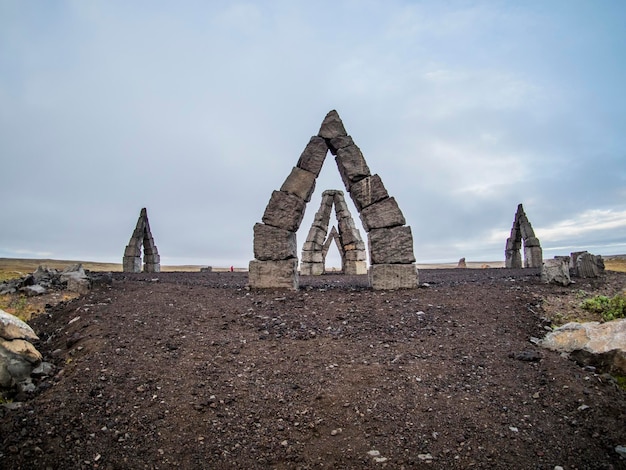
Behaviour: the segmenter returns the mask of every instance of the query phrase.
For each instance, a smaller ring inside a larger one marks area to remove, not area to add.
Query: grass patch
[[[604,321],[609,321],[626,317],[626,298],[623,294],[618,294],[611,298],[604,295],[599,295],[583,300],[581,304],[581,308],[600,315]]]
[[[604,259],[605,269],[607,270],[621,272],[626,272],[626,259],[618,258],[610,258],[608,259]]]

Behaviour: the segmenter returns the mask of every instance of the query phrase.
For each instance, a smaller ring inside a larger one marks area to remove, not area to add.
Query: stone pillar
[[[144,261],[143,270],[146,272],[160,272],[160,257],[152,235],[150,229],[146,208],[142,208],[140,214],[136,227],[127,246],[126,246],[123,259],[123,272],[142,272],[141,247],[143,246],[144,251]]]

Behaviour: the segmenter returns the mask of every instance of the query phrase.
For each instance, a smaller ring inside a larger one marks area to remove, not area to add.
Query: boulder
[[[459,268],[467,268],[466,261],[467,260],[463,257],[464,258],[460,258],[456,267]]]
[[[30,326],[15,316],[8,313],[0,309],[0,338],[4,338],[6,340],[20,339],[31,340],[38,340],[39,338],[35,333]]]
[[[626,319],[620,319],[604,323],[594,322],[581,323],[571,322],[562,326],[547,334],[540,343],[543,347],[551,350],[568,353],[578,362],[584,365],[593,365],[609,372],[618,372],[626,375]]]
[[[572,283],[569,272],[569,257],[555,257],[554,259],[550,259],[543,261],[541,271],[541,280],[545,283],[551,283],[566,286]]]

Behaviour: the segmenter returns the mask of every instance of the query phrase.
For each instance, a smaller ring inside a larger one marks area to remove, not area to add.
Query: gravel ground
[[[56,368],[53,376],[42,380],[33,396],[17,396],[10,409],[0,407],[0,467],[9,469],[272,468],[410,468],[569,469],[626,469],[626,462],[614,449],[626,443],[626,394],[608,374],[583,369],[564,356],[535,347],[528,339],[543,336],[551,314],[543,307],[560,298],[570,298],[575,290],[616,290],[626,285],[625,274],[609,273],[603,279],[566,288],[541,284],[536,270],[482,269],[420,270],[421,288],[389,292],[368,290],[365,276],[328,275],[302,278],[300,291],[247,289],[247,273],[199,273],[115,274],[111,285],[98,286],[85,296],[57,305],[30,321],[41,340],[36,346]]]

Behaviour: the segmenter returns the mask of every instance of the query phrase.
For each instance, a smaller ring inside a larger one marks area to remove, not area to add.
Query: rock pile
[[[534,231],[524,211],[522,204],[519,203],[515,216],[510,236],[506,241],[505,256],[505,268],[522,268],[522,260],[520,251],[523,243],[524,251],[524,263],[523,267],[531,267],[529,268],[541,267],[542,263],[542,251],[539,240],[535,235]]]
[[[552,283],[566,286],[572,283],[571,277],[592,278],[596,278],[604,274],[605,268],[602,256],[598,255],[594,255],[584,250],[579,252],[574,252],[569,256],[556,256],[552,259],[545,260],[542,265],[541,272],[541,278],[543,283]]]
[[[344,198],[343,192],[336,190],[328,190],[323,192],[320,208],[316,214],[303,247],[300,271],[301,275],[318,275],[325,272],[325,259],[332,242],[336,242],[342,261],[342,270],[344,274],[367,274],[367,269],[365,245],[358,230],[355,225]],[[339,230],[333,226],[327,238],[326,234],[328,230],[330,215],[334,204]]]
[[[61,271],[41,266],[38,267],[36,271],[20,278],[13,279],[0,283],[0,295],[19,293],[23,293],[28,296],[34,296],[44,294],[51,290],[67,290],[82,294],[86,293],[91,287],[92,281],[80,263],[68,267]]]
[[[141,272],[142,268],[141,251],[143,245],[144,259],[144,264],[143,268],[144,272],[160,272],[160,257],[152,235],[150,229],[146,208],[142,208],[138,220],[136,227],[124,252],[123,263],[123,272]]]
[[[279,190],[273,192],[260,223],[254,225],[254,259],[249,264],[249,285],[254,288],[273,288],[277,287],[297,289],[299,285],[297,269],[298,262],[297,255],[296,233],[301,223],[306,205],[310,200],[314,187],[328,151],[334,155],[342,179],[360,215],[364,228],[368,234],[371,266],[369,272],[371,286],[375,289],[414,288],[418,283],[418,274],[415,264],[412,233],[395,199],[389,196],[378,175],[372,175],[360,150],[347,133],[337,112],[333,110],[327,114],[317,136],[313,136],[301,156],[298,162]]]
[[[0,392],[15,389],[19,392],[31,392],[36,390],[31,378],[33,374],[47,375],[52,366],[47,363],[42,363],[42,354],[30,343],[39,339],[33,330],[24,322],[18,318],[0,309]]]

